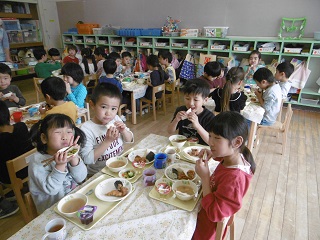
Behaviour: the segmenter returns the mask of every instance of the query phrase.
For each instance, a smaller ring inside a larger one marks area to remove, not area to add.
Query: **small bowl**
[[[178,180],[174,182],[172,186],[172,189],[174,193],[177,198],[183,201],[188,201],[192,199],[194,197],[198,190],[198,188],[196,184],[194,182],[186,180]],[[193,193],[194,194],[191,194],[183,193],[177,190],[178,187],[189,187],[192,189]]]
[[[128,159],[126,157],[122,157],[116,156],[118,157],[113,157],[109,159],[106,161],[106,165],[110,170],[111,171],[116,173],[124,169],[125,169],[125,168],[128,163]],[[114,162],[123,162],[124,164],[122,166],[118,167],[112,166]]]
[[[79,147],[76,147],[74,146],[70,148],[67,152],[67,156],[68,158],[71,157],[76,156],[74,155],[78,154],[79,150]],[[63,148],[58,151],[59,152],[63,152],[71,146],[69,146],[64,148]]]
[[[158,179],[155,183],[155,188],[158,193],[162,195],[166,195],[170,194],[170,193],[172,190],[172,181],[168,179],[164,178],[162,178]],[[165,188],[161,187],[162,186],[165,185],[169,187]]]
[[[136,171],[132,169],[126,168],[124,170],[123,168],[120,172],[119,170],[119,176],[120,178],[131,179],[135,177],[136,175]],[[130,176],[130,173],[128,175],[128,171],[129,173],[130,171],[132,175],[133,174],[134,175]]]
[[[145,79],[141,78],[139,78],[138,80],[137,78],[137,83],[140,84],[144,84],[145,83]]]
[[[67,217],[77,217],[77,213],[79,209],[83,208],[88,203],[88,199],[87,196],[81,193],[75,193],[66,196],[60,200],[57,206],[59,212],[60,212]],[[65,208],[64,204],[69,203],[67,202],[71,202],[68,204],[71,206],[75,206],[75,207],[74,211],[70,212],[66,212],[64,208]]]
[[[186,137],[182,135],[173,135],[169,137],[169,139],[172,145],[177,148],[182,148],[186,142],[187,141],[187,137]],[[177,140],[179,141],[176,141]]]

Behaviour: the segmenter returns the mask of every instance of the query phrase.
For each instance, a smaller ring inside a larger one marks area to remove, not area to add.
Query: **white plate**
[[[157,151],[150,149],[139,149],[132,151],[128,156],[129,161],[133,162],[136,156],[145,157],[146,157],[147,154],[152,151],[155,155],[157,152]],[[154,162],[154,158],[152,161],[146,162],[147,164],[150,163]]]
[[[179,180],[177,179],[176,179],[174,174],[172,174],[172,168],[174,168],[178,170],[178,171],[182,170],[187,176],[187,171],[191,170],[195,171],[195,170],[194,166],[182,163],[176,163],[169,165],[165,170],[165,176],[169,179],[173,181]],[[195,176],[193,179],[188,179],[192,181],[196,179],[197,175],[196,173]]]
[[[190,149],[197,149],[198,151],[202,151],[200,150],[205,149],[205,147],[195,146],[189,146],[191,147],[187,147],[183,149],[184,157],[185,157],[190,160],[195,161],[196,161],[200,158],[198,157],[189,155],[189,152],[193,151]]]
[[[127,180],[123,178],[111,178],[103,181],[98,184],[95,189],[95,194],[97,198],[103,201],[112,202],[120,201],[121,200],[129,195],[132,190],[132,184]],[[124,187],[128,188],[128,194],[122,197],[108,196],[106,194],[111,191],[116,189],[114,185],[114,184],[116,181],[120,181],[122,182]]]

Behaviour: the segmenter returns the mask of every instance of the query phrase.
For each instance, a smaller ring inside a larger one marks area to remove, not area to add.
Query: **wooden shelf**
[[[10,48],[19,48],[30,47],[43,46],[43,42],[32,42],[28,43],[18,43],[10,44]]]
[[[3,18],[12,18],[27,19],[32,19],[32,14],[27,14],[11,13],[6,13],[0,12],[0,17]]]

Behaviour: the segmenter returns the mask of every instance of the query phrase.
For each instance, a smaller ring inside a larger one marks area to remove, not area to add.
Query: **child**
[[[99,78],[103,76],[106,76],[106,74],[103,68],[103,63],[107,57],[107,54],[105,52],[105,48],[103,47],[97,47],[94,51],[94,55],[97,62],[97,70],[96,74],[97,74]]]
[[[76,106],[80,108],[84,108],[85,106],[85,99],[87,95],[87,90],[85,86],[82,83],[84,76],[82,69],[78,64],[70,62],[71,63],[66,63],[62,68],[61,72],[64,76],[64,80],[65,82],[67,95],[64,100],[74,102]]]
[[[97,69],[97,64],[95,58],[91,49],[89,48],[85,48],[81,50],[82,62],[80,65],[83,70],[85,76],[87,75],[91,75],[96,73]]]
[[[245,145],[248,135],[248,131],[246,119],[238,113],[233,111],[228,112],[223,112],[216,116],[210,123],[210,131],[209,129],[210,138],[209,142],[210,150],[206,150],[207,154],[207,159],[201,159],[197,160],[195,168],[196,172],[201,179],[203,192],[203,197],[201,201],[201,209],[198,215],[196,228],[192,240],[205,239],[215,239],[217,223],[221,221],[226,217],[231,216],[241,209],[242,204],[242,200],[248,189],[253,175],[255,171],[255,164],[251,152]],[[208,161],[212,156],[214,159],[221,158],[220,163],[211,176],[208,165]],[[200,155],[202,157],[203,151]]]
[[[214,100],[216,105],[215,107],[215,111],[218,112],[231,111],[235,111],[239,112],[245,107],[247,98],[243,91],[239,91],[243,81],[245,73],[241,67],[234,67],[229,70],[226,76],[226,82],[223,88],[216,88],[209,96]]]
[[[45,62],[47,61],[47,56],[46,51],[42,48],[37,48],[33,50],[34,57],[37,59],[38,63],[36,64],[34,69],[37,75],[37,77],[42,78],[46,78],[51,76],[52,75],[52,71],[56,70],[61,69],[61,63],[59,62],[49,63]]]
[[[160,52],[159,50],[158,56],[160,64],[164,66],[165,70],[165,71],[169,77],[167,81],[165,82],[166,84],[166,92],[171,93],[171,91],[174,91],[174,89],[172,89],[171,84],[176,81],[176,77],[175,70],[171,64],[172,60],[172,54],[167,50],[161,50]]]
[[[131,60],[132,56],[130,52],[122,52],[121,56],[122,58],[122,66],[121,73],[125,76],[127,76],[131,74],[132,72],[132,64]]]
[[[64,57],[63,60],[63,64],[65,64],[69,62],[73,62],[79,64],[79,60],[76,56],[77,52],[77,47],[73,45],[68,45],[67,49],[68,55],[69,56]]]
[[[37,152],[28,159],[30,161],[28,170],[29,178],[29,188],[38,213],[41,213],[58,201],[70,192],[87,177],[87,170],[85,165],[78,154],[67,158],[67,152],[57,152],[61,149],[73,145],[79,148],[78,144],[82,147],[86,140],[84,133],[80,129],[75,126],[73,121],[67,116],[63,114],[50,114],[33,126],[31,129],[32,140],[37,147]],[[54,160],[48,166],[44,166],[43,160],[50,159],[52,156]]]
[[[122,85],[118,80],[114,78],[114,74],[117,68],[117,65],[114,59],[108,59],[103,62],[103,67],[106,74],[106,76],[104,76],[99,79],[99,83],[110,83],[117,86],[122,94],[122,91],[123,93]]]
[[[13,85],[11,85],[11,71],[10,67],[3,63],[0,63],[0,99],[4,101],[7,107],[15,107],[24,106],[26,103],[26,99],[23,97],[21,92],[17,86]],[[11,91],[11,95],[9,97],[8,95],[4,97],[4,95],[9,94]]]
[[[108,83],[99,83],[95,88],[91,96],[90,105],[94,113],[94,117],[90,120],[84,123],[80,128],[85,132],[87,139],[85,146],[80,153],[84,161],[87,165],[89,175],[99,172],[102,168],[106,166],[106,162],[109,158],[117,156],[121,154],[123,150],[123,143],[133,143],[133,134],[121,120],[117,114],[121,101],[121,93],[115,85]]]
[[[187,81],[183,89],[185,106],[181,106],[176,109],[173,119],[169,125],[167,130],[169,134],[174,134],[176,129],[178,129],[179,134],[183,135],[187,137],[195,137],[199,139],[199,144],[207,145],[209,142],[209,136],[208,132],[209,126],[209,122],[214,118],[214,114],[203,106],[207,100],[210,90],[208,83],[202,79],[193,79]]]
[[[117,68],[115,74],[114,72],[114,76],[115,78],[119,77],[120,73],[121,75],[122,68],[122,64],[121,66],[122,60],[120,54],[116,52],[111,52],[108,56],[107,58],[110,59],[114,59],[117,65]]]
[[[253,78],[260,89],[264,91],[263,93],[258,90],[259,89],[255,90],[255,93],[259,102],[265,111],[263,118],[260,124],[269,126],[275,123],[277,117],[280,111],[282,100],[282,95],[280,86],[276,82],[271,71],[266,68],[260,68],[254,73]]]
[[[64,81],[60,78],[58,77],[49,77],[42,81],[41,85],[40,86],[44,97],[47,104],[46,105],[39,108],[39,112],[41,113],[42,117],[55,113],[61,113],[67,115],[75,122],[76,122],[77,116],[77,107],[73,101],[65,102],[64,99],[66,95],[66,85]]]
[[[154,86],[157,86],[162,84],[169,79],[169,76],[165,73],[160,65],[158,58],[156,55],[149,55],[147,58],[147,66],[150,71],[150,80],[149,78],[147,82],[148,86],[146,93],[144,97],[150,100],[152,100],[152,90]],[[162,92],[158,92],[157,94],[156,92],[156,98],[161,98],[162,94]]]
[[[255,82],[253,78],[253,74],[260,68],[264,67],[264,66],[260,64],[261,60],[261,53],[257,50],[255,50],[251,52],[249,56],[249,65],[243,67],[243,68],[245,72],[245,79],[244,83],[247,84],[255,84]]]
[[[207,62],[204,68],[204,74],[199,78],[206,80],[210,87],[210,94],[216,88],[222,88],[224,85],[226,81],[224,77],[224,68],[221,68],[221,63],[217,62]]]
[[[61,62],[61,58],[59,50],[55,48],[52,48],[48,50],[48,55],[49,55],[51,59],[51,63],[57,62]]]
[[[276,67],[276,71],[275,76],[276,80],[280,82],[279,84],[281,88],[282,96],[283,99],[286,99],[289,91],[291,87],[291,82],[289,79],[289,78],[294,71],[294,66],[289,62],[282,62]]]

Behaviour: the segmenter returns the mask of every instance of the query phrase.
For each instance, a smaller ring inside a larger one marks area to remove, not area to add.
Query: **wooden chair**
[[[30,218],[30,222],[31,221],[37,217],[38,215],[36,207],[33,200],[30,192],[27,192],[24,196],[25,202],[27,206],[27,211]]]
[[[118,116],[120,117],[122,114],[122,109],[123,109],[127,108],[127,104],[121,104],[118,110]],[[126,115],[127,119],[129,115]]]
[[[42,94],[42,92],[40,86],[41,82],[45,79],[43,78],[38,78],[34,77],[33,79],[36,95],[36,100],[38,104],[40,101],[40,97]]]
[[[285,99],[282,99],[281,106],[280,107],[280,111],[277,118],[277,121],[281,122],[282,120],[282,113],[283,105],[285,101]]]
[[[82,123],[87,121],[90,120],[90,109],[89,104],[87,101],[85,104],[85,110],[87,110],[80,113],[78,113],[78,117],[81,117],[81,121]]]
[[[230,240],[235,240],[235,232],[234,219],[234,215],[233,215],[230,217],[225,218],[222,222],[218,222],[217,224],[215,240],[221,240],[223,239],[223,235],[226,228],[230,227]]]
[[[27,209],[24,201],[22,197],[21,190],[23,187],[23,183],[27,182],[28,181],[28,177],[21,179],[16,176],[16,173],[22,169],[28,166],[28,164],[26,161],[26,157],[30,156],[36,152],[36,149],[33,149],[14,159],[10,160],[6,162],[11,184],[7,184],[13,191],[16,197],[17,202],[23,217],[24,221],[27,223],[31,221],[31,219],[27,211]]]
[[[86,75],[84,78],[84,85],[85,85],[88,92],[86,99],[87,102],[89,102],[90,98],[89,99],[90,93],[90,91],[91,93],[97,84],[98,82],[98,75],[96,74],[92,74],[90,75]],[[94,84],[90,84],[90,86],[87,85],[91,82],[92,82],[93,80]]]
[[[150,107],[152,103],[153,110],[153,113],[154,121],[156,121],[156,102],[158,106],[161,101],[165,116],[166,114],[166,110],[165,91],[165,84],[161,84],[163,85],[154,86],[152,89],[152,100],[147,99],[145,98],[141,98],[140,101],[140,116],[142,116],[142,112],[143,108],[148,107],[148,111],[150,112]],[[157,99],[155,94],[159,92],[163,92],[162,95],[162,97]]]
[[[179,79],[175,79],[177,80],[170,84],[172,90],[171,93],[166,93],[165,95],[166,99],[169,99],[170,103],[172,103],[174,107],[175,91],[176,89],[177,93],[177,96],[178,106],[180,106],[180,78],[177,78]]]
[[[284,154],[286,146],[287,138],[287,133],[289,129],[290,124],[293,113],[292,109],[291,104],[288,104],[287,110],[284,121],[283,122],[279,121],[277,121],[271,126],[258,125],[257,130],[256,138],[255,143],[255,147],[257,147],[262,131],[274,131],[282,134],[282,155]]]

